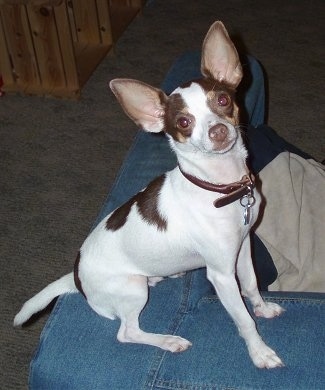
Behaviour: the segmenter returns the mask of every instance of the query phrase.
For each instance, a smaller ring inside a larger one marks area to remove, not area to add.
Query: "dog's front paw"
[[[273,350],[269,347],[263,342],[257,347],[251,348],[249,348],[249,353],[252,360],[256,367],[261,368],[265,368],[269,369],[274,368],[283,367],[284,365],[282,361]]]
[[[269,302],[262,302],[264,303],[258,305],[254,307],[254,312],[257,317],[272,318],[278,316],[286,310],[281,307],[281,306],[275,303]]]
[[[192,344],[191,342],[185,339],[178,336],[175,336],[167,335],[163,337],[165,338],[164,339],[160,346],[161,348],[169,351],[174,353],[178,352],[182,352],[188,349]]]

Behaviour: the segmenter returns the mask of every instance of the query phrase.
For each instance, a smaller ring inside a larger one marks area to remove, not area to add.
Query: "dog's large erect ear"
[[[162,131],[164,127],[164,123],[163,119],[164,115],[164,102],[167,100],[167,96],[162,91],[139,81],[131,79],[115,79],[110,82],[110,88],[117,98],[125,112],[138,126],[149,132],[158,132]]]
[[[227,31],[222,22],[216,21],[210,28],[203,42],[202,54],[201,71],[204,76],[212,78],[221,82],[224,82],[231,86],[236,88],[242,78],[242,69],[237,51],[229,36]]]

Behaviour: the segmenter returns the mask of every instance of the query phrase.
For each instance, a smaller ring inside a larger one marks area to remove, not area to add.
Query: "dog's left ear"
[[[164,103],[167,99],[167,96],[159,89],[150,86],[142,82],[131,79],[114,79],[109,84],[112,91],[115,95],[125,112],[135,123],[146,131],[151,132],[158,132],[162,131],[164,127],[164,123],[163,119],[165,111],[164,108]]]
[[[233,43],[230,38],[226,29],[222,22],[216,21],[210,28],[203,42],[202,54],[201,71],[204,76],[208,77],[227,84],[234,88],[237,87],[242,78],[242,69],[237,51]]]

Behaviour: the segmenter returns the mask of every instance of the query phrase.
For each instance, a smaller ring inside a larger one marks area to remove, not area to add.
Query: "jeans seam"
[[[169,325],[166,331],[169,334],[175,335],[178,330],[183,322],[184,318],[190,311],[189,309],[190,305],[190,293],[192,288],[193,282],[192,283],[193,277],[192,272],[188,272],[182,279],[183,288],[182,295],[178,308],[173,320]],[[157,378],[162,364],[168,351],[158,350],[147,376],[147,379],[145,383],[145,388],[153,389],[159,381]]]
[[[298,303],[305,303],[311,305],[321,305],[325,304],[325,299],[319,298],[309,298],[289,297],[282,297],[270,295],[264,297],[262,293],[262,295],[264,300],[267,301],[288,302],[293,303],[297,302]],[[216,296],[205,296],[200,299],[200,301],[204,301],[211,302],[218,300],[221,300]]]
[[[204,383],[195,383],[193,382],[189,383],[185,383],[182,381],[157,379],[154,384],[153,382],[153,387],[150,389],[154,389],[177,390],[239,390],[239,388],[237,387],[232,386],[222,385],[211,384],[211,385]]]
[[[31,361],[29,365],[28,388],[31,389],[31,385],[34,381],[33,376],[34,378],[34,371],[35,371],[34,367],[39,364],[38,362],[38,358],[42,350],[48,336],[51,330],[55,324],[57,317],[57,313],[61,310],[64,294],[63,296],[59,296],[56,301],[54,306],[49,317],[46,322],[45,326],[44,326],[39,339],[39,343],[36,349],[34,350]]]

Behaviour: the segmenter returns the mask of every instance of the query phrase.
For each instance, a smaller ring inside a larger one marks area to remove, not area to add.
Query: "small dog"
[[[247,153],[240,134],[238,109],[234,100],[235,90],[242,78],[242,69],[237,52],[223,24],[219,20],[211,26],[203,42],[201,70],[204,77],[179,87],[168,96],[162,91],[136,80],[126,79],[115,79],[110,82],[110,87],[128,116],[145,131],[156,133],[164,131],[178,159],[178,166],[155,180],[126,203],[106,217],[87,238],[81,247],[73,272],[52,283],[24,304],[14,321],[15,326],[23,324],[31,315],[47,306],[57,296],[64,293],[81,291],[92,309],[100,315],[110,319],[119,318],[121,322],[117,337],[120,342],[141,343],[159,347],[172,352],[184,351],[192,345],[189,341],[177,336],[148,333],[140,330],[138,318],[148,299],[148,284],[153,285],[165,277],[181,274],[189,270],[206,267],[208,280],[212,283],[222,303],[236,324],[247,345],[249,353],[255,365],[261,368],[272,368],[282,366],[282,360],[261,339],[243,301],[236,279],[237,274],[243,295],[249,298],[256,316],[271,318],[280,314],[284,310],[277,304],[264,302],[258,290],[252,263],[249,232],[258,215],[260,196],[254,189],[254,179],[248,170],[246,163]]]

